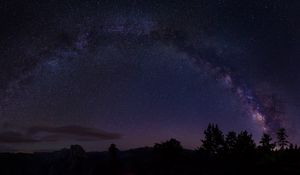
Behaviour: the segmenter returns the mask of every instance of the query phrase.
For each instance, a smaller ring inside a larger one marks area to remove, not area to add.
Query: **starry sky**
[[[290,141],[300,144],[300,73],[299,0],[252,0],[247,1],[225,0],[170,1],[152,0],[103,0],[29,1],[7,0],[0,3],[0,151],[20,151],[24,152],[56,150],[74,144],[79,144],[89,151],[99,151],[106,150],[110,143],[116,143],[119,148],[126,149],[150,145],[173,137],[181,141],[184,147],[193,149],[200,145],[203,131],[210,122],[217,123],[224,132],[248,130],[257,141],[263,132],[273,134],[281,127],[287,128]]]

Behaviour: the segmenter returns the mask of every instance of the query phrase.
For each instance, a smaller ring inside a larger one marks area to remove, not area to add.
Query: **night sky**
[[[300,59],[299,15],[300,4],[298,0],[250,0],[246,1],[228,0],[167,1],[155,0],[126,0],[122,1],[104,0],[95,0],[85,1],[73,0],[25,1],[7,0],[0,3],[0,151],[21,151],[25,152],[55,150],[74,144],[79,144],[89,151],[99,151],[106,150],[110,143],[116,143],[120,150],[150,145],[173,137],[177,139],[187,148],[195,148],[200,146],[203,131],[210,122],[218,124],[223,131],[234,131],[249,130],[257,141],[263,132],[274,134],[279,127],[286,127],[291,142],[300,144]]]

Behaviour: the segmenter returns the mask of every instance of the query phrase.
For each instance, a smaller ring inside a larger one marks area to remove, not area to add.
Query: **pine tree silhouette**
[[[225,143],[226,147],[226,151],[229,153],[233,153],[236,147],[237,141],[237,136],[236,132],[232,131],[230,131],[226,136]]]
[[[286,132],[285,128],[280,128],[277,133],[277,146],[278,146],[280,150],[282,150],[286,149],[287,145],[288,147],[289,141],[287,140],[288,136],[286,133]]]
[[[111,144],[108,150],[111,157],[111,173],[112,175],[116,175],[120,174],[120,163],[118,159],[118,154],[119,150],[116,146],[115,144]]]
[[[259,146],[259,150],[260,149],[264,152],[270,152],[274,149],[276,145],[273,143],[272,142],[272,137],[268,134],[264,133],[259,143],[262,145]]]
[[[246,131],[242,131],[237,137],[237,141],[236,148],[238,152],[243,153],[249,153],[254,151],[256,147],[254,140],[252,139],[252,135],[250,134]]]
[[[202,145],[200,149],[202,149],[205,151],[206,151],[211,154],[218,154],[223,152],[225,148],[225,143],[224,136],[222,132],[219,128],[218,125],[210,124],[209,124],[207,128],[204,132],[205,137],[202,141]]]

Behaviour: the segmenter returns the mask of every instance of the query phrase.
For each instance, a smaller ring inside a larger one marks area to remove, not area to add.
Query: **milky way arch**
[[[41,51],[38,56],[42,57],[46,54],[55,55],[57,58],[62,57],[71,57],[79,54],[82,52],[87,52],[90,48],[91,43],[100,35],[105,36],[118,36],[126,38],[128,36],[143,40],[152,40],[164,43],[165,44],[171,45],[181,52],[185,53],[190,57],[191,61],[200,71],[205,72],[216,79],[224,83],[225,86],[240,99],[241,103],[249,115],[255,122],[259,124],[264,132],[274,133],[279,127],[282,127],[282,119],[270,109],[270,98],[264,100],[246,83],[229,68],[213,63],[201,55],[201,49],[197,49],[197,45],[189,44],[188,38],[183,32],[174,28],[168,26],[160,25],[150,20],[139,19],[131,21],[125,18],[117,18],[106,20],[109,21],[95,27],[91,27],[77,34],[71,45],[71,49],[49,48]],[[27,73],[10,82],[10,85],[6,88],[6,92],[8,92],[29,76],[34,67],[31,71],[27,71]],[[46,61],[40,58],[39,57],[35,68],[42,63]],[[60,49],[59,53],[55,52]]]

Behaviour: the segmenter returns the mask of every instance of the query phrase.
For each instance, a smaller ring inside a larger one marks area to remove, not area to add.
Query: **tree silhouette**
[[[230,131],[226,136],[225,142],[226,148],[226,150],[228,153],[232,153],[236,147],[237,141],[237,136],[236,132],[232,131]]]
[[[119,151],[119,150],[116,146],[115,144],[111,144],[109,148],[109,152],[111,156],[112,160],[118,159],[117,158],[117,154]]]
[[[285,128],[280,128],[277,133],[277,146],[278,146],[280,150],[284,150],[288,145],[289,144],[288,139],[287,141],[288,135],[287,136],[286,132]]]
[[[183,149],[183,147],[182,147],[180,142],[173,138],[171,138],[171,139],[165,142],[160,143],[156,143],[154,146],[154,149],[155,151],[165,155],[174,155],[180,153]]]
[[[154,146],[154,152],[155,168],[153,169],[161,170],[165,170],[174,165],[177,165],[181,158],[181,156],[183,151],[183,147],[182,147],[180,142],[175,139],[171,138],[170,140],[160,143],[156,143]]]
[[[117,148],[115,144],[111,144],[108,150],[111,157],[111,172],[113,175],[117,175],[120,174],[120,164],[117,156],[118,156],[119,149]]]
[[[256,147],[254,140],[252,139],[252,135],[250,134],[246,131],[242,131],[237,137],[236,150],[241,153],[250,153],[254,151]]]
[[[265,152],[269,152],[273,150],[275,148],[275,144],[270,142],[272,141],[272,137],[268,134],[264,133],[262,137],[261,138],[260,142],[258,142],[262,145],[259,146],[259,150],[260,149]]]
[[[224,149],[225,143],[224,136],[222,132],[219,128],[218,125],[210,124],[209,124],[207,128],[204,132],[205,137],[202,141],[202,144],[201,149],[202,149],[210,153],[211,154],[217,154],[221,153]]]

